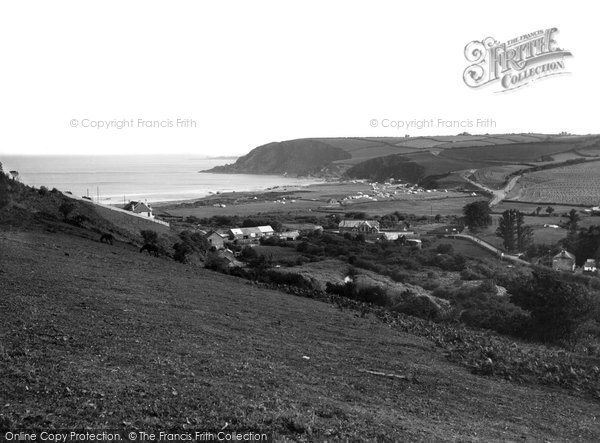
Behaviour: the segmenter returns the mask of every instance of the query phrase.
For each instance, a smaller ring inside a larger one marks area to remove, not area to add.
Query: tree
[[[575,209],[571,209],[569,213],[567,214],[568,220],[566,224],[566,225],[571,234],[572,233],[576,232],[576,231],[578,227],[578,222],[580,221],[580,217],[576,210]]]
[[[140,233],[144,241],[145,246],[146,245],[156,245],[158,241],[158,233],[152,230],[141,230]]]
[[[173,258],[177,261],[181,262],[182,263],[186,263],[187,259],[187,255],[193,252],[191,246],[184,242],[178,242],[173,245],[173,248],[175,252]]]
[[[61,214],[62,214],[65,221],[69,220],[68,219],[69,214],[75,209],[75,205],[73,203],[69,201],[65,201],[60,205],[58,209]]]
[[[514,209],[510,209],[503,212],[502,216],[499,221],[499,226],[496,231],[496,235],[502,238],[505,249],[510,252],[517,251],[525,251],[532,243],[533,233],[532,229],[524,224],[524,214]]]
[[[554,341],[567,338],[574,333],[578,325],[584,322],[593,312],[592,307],[593,303],[591,295],[584,287],[578,284],[566,282],[556,272],[534,272],[532,276],[516,281],[509,289],[511,302],[525,310],[530,312],[532,322],[531,327],[531,334],[536,338],[546,341]]]
[[[576,256],[577,265],[582,265],[585,261],[587,259],[591,258],[596,259],[600,258],[600,226],[589,226],[591,227],[581,229],[578,233],[574,233],[568,236],[566,240],[563,241],[563,246]]]
[[[3,169],[2,163],[0,161],[0,208],[2,208],[7,205],[9,201],[8,194],[8,177],[4,174]]]
[[[548,206],[545,211],[546,211],[546,212],[549,216],[554,212],[554,208],[550,206]]]
[[[492,223],[491,212],[488,202],[484,200],[480,200],[468,204],[464,206],[463,211],[465,224],[473,231],[488,226]]]
[[[535,210],[536,215],[539,216],[539,215],[543,208],[540,206],[538,206]]]
[[[524,220],[524,214],[517,210],[516,222],[517,246],[518,251],[521,252],[525,251],[533,242],[533,231],[531,227],[525,225]]]

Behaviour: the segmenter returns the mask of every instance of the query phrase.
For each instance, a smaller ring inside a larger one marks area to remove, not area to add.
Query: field
[[[591,205],[598,205],[600,201],[600,162],[593,162],[562,167],[526,174],[520,179],[517,186],[509,195],[510,199],[532,202],[547,203],[555,203]]]
[[[171,215],[187,217],[191,215],[202,218],[218,215],[233,216],[231,215],[246,216],[260,214],[282,214],[296,216],[335,212],[364,211],[374,215],[381,215],[396,211],[411,213],[418,215],[459,214],[466,203],[483,198],[479,196],[475,197],[465,193],[452,191],[420,192],[416,194],[397,194],[391,199],[379,199],[375,201],[364,199],[349,200],[343,205],[328,205],[330,199],[340,200],[350,195],[358,195],[358,193],[373,194],[373,190],[369,184],[345,182],[340,183],[330,182],[299,188],[282,188],[277,190],[287,197],[284,205],[281,197],[271,197],[267,200],[264,193],[225,193],[218,196],[214,195],[204,199],[209,205],[200,205],[190,202],[168,203],[154,206],[158,213],[167,213]],[[227,201],[226,208],[214,207],[210,202]]]
[[[493,166],[477,169],[473,175],[475,181],[493,189],[499,189],[503,187],[506,182],[508,175],[524,168],[524,165],[504,165],[500,166]]]
[[[0,386],[2,397],[0,421],[4,429],[63,429],[75,427],[123,429],[215,430],[219,429],[273,432],[278,440],[447,440],[597,440],[600,436],[597,421],[600,408],[595,401],[572,395],[565,390],[525,385],[472,374],[462,366],[449,362],[430,340],[399,331],[369,315],[365,316],[324,303],[263,289],[237,279],[67,235],[27,231],[5,231],[0,234],[0,277],[3,289],[0,301]],[[23,269],[31,270],[24,279]]]
[[[480,161],[490,161],[508,163],[517,163],[534,162],[546,155],[551,155],[573,150],[577,145],[573,143],[555,142],[544,142],[542,143],[532,142],[530,143],[522,143],[508,144],[486,147],[477,147],[457,148],[443,151],[440,156],[459,161],[473,162]]]
[[[483,199],[483,196],[467,196],[463,196],[434,198],[428,199],[421,196],[416,196],[412,199],[384,201],[378,202],[363,202],[357,203],[344,207],[345,210],[362,211],[370,215],[381,215],[397,211],[420,216],[441,214],[448,215],[460,215],[464,206],[471,202]],[[333,212],[339,212],[338,208]]]

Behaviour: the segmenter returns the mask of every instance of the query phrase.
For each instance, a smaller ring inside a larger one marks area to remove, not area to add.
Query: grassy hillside
[[[172,429],[258,429],[299,440],[329,439],[436,440],[594,440],[600,437],[597,421],[600,409],[597,402],[539,386],[526,386],[472,374],[447,360],[431,341],[402,332],[369,315],[365,317],[324,303],[258,288],[240,280],[64,234],[50,234],[38,231],[4,230],[0,234],[0,278],[2,291],[0,301],[0,390],[3,406],[0,412],[0,429],[90,426],[123,429],[167,428]]]

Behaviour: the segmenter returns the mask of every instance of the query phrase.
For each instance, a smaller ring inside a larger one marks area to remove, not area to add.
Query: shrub
[[[485,277],[484,276],[476,272],[470,268],[467,268],[460,272],[461,278],[461,279],[467,281],[477,280],[481,280]]]
[[[59,206],[58,211],[62,214],[65,221],[67,220],[70,213],[75,209],[75,205],[71,202],[69,201],[65,201]]]
[[[392,310],[416,317],[434,320],[439,318],[440,314],[439,308],[427,297],[411,297],[409,296],[411,301],[399,303],[393,306]]]
[[[173,258],[177,261],[183,263],[187,262],[187,255],[194,251],[192,249],[187,243],[181,242],[180,243],[176,243],[172,246],[175,251]]]
[[[436,251],[437,253],[446,254],[452,254],[454,251],[454,247],[450,244],[444,243],[437,245]]]
[[[546,341],[555,341],[571,336],[576,330],[578,325],[586,321],[593,313],[594,304],[591,295],[586,288],[579,284],[564,281],[555,273],[543,271],[535,271],[531,277],[521,279],[513,283],[509,290],[512,302],[523,309],[530,312],[531,318],[530,333],[532,337]]]
[[[158,241],[158,235],[156,231],[150,230],[141,230],[140,233],[144,241],[144,244],[155,245]]]

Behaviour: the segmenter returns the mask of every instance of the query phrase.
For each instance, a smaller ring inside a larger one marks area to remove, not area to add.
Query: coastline
[[[321,180],[301,185],[278,185],[270,187],[258,189],[235,190],[211,191],[207,194],[198,198],[174,200],[168,200],[152,202],[152,207],[159,208],[169,206],[175,206],[195,203],[212,199],[242,198],[245,196],[264,196],[265,194],[278,193],[311,192],[311,187],[321,186],[325,184],[339,184],[343,181]]]

